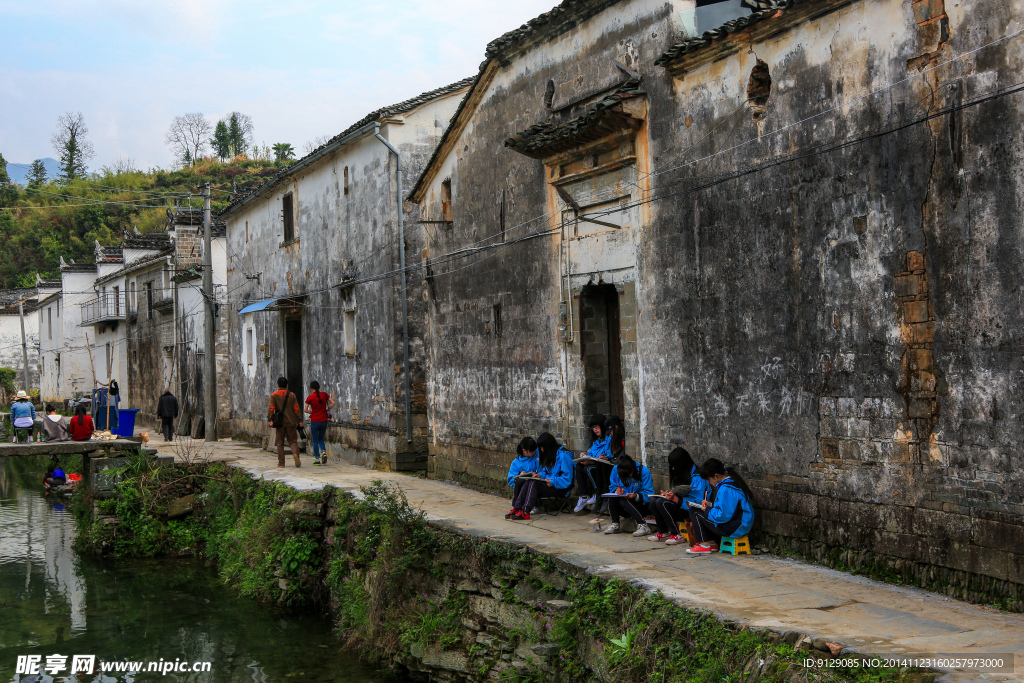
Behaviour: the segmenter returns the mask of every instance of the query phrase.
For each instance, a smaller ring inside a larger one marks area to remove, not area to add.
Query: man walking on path
[[[179,414],[179,408],[177,399],[171,392],[169,386],[159,399],[158,403],[157,416],[161,419],[162,425],[162,431],[164,436],[165,442],[169,442],[173,440],[173,423]]]
[[[297,435],[297,428],[301,421],[301,415],[299,403],[294,393],[288,391],[288,380],[282,376],[277,382],[279,389],[271,395],[268,413],[268,422],[270,426],[276,428],[276,442],[278,458],[278,467],[285,467],[284,452],[284,443],[286,437],[291,448],[296,468],[301,466],[300,462]]]

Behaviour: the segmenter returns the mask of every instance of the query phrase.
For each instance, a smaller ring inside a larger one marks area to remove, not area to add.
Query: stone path
[[[302,468],[276,468],[276,454],[238,442],[220,441],[204,452],[213,459],[229,461],[257,476],[286,483],[299,490],[316,490],[326,484],[353,491],[378,479],[400,485],[412,505],[424,511],[428,518],[472,535],[515,542],[551,554],[600,576],[614,576],[662,593],[679,604],[716,613],[723,619],[782,632],[791,631],[843,644],[862,655],[885,657],[926,657],[1015,655],[1017,667],[999,672],[954,672],[942,677],[942,681],[1024,681],[1024,615],[1008,614],[913,588],[899,587],[793,560],[770,556],[688,555],[681,546],[670,547],[625,535],[594,534],[586,516],[540,514],[526,523],[504,520],[508,501],[458,486],[415,476],[383,472],[335,462],[318,468],[304,455]],[[166,444],[149,442],[165,455],[176,452]]]

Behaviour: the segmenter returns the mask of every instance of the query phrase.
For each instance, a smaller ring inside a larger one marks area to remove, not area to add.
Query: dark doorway
[[[289,319],[284,321],[285,329],[285,374],[289,384],[289,390],[295,393],[301,403],[304,389],[302,367],[302,319]]]
[[[580,343],[584,375],[585,393],[584,410],[587,416],[596,413],[612,413],[622,417],[624,410],[624,395],[621,368],[621,349],[619,303],[619,295],[614,285],[600,284],[585,286],[580,297]]]

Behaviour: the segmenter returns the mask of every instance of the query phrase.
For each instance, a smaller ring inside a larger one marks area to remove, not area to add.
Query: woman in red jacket
[[[77,409],[76,416],[70,420],[69,427],[71,436],[73,441],[80,441],[89,440],[95,430],[92,418],[86,414],[86,409],[84,404],[80,404]]]

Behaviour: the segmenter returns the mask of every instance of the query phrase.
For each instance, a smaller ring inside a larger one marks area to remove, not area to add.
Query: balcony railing
[[[85,303],[81,305],[82,325],[93,325],[108,322],[125,320],[127,313],[126,301],[124,293],[107,293]]]

